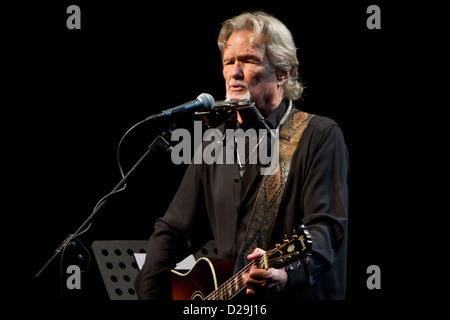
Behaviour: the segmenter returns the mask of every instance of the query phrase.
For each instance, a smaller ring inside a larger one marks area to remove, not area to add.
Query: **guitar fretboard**
[[[267,255],[265,254],[256,260],[250,263],[239,271],[232,277],[224,283],[216,290],[214,291],[205,298],[205,300],[230,300],[245,288],[244,279],[244,274],[248,272],[255,264],[260,268],[268,269],[267,260]]]
[[[205,298],[207,300],[230,300],[245,288],[244,279],[244,275],[255,265],[260,269],[268,270],[270,267],[281,268],[289,264],[304,258],[310,255],[312,243],[311,237],[307,229],[304,225],[301,225],[300,229],[291,236],[290,239],[285,239],[281,245],[277,245],[272,249],[267,251],[260,257],[247,265]]]

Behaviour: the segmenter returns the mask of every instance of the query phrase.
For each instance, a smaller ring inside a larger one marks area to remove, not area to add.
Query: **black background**
[[[404,157],[408,144],[403,124],[407,122],[410,106],[404,103],[401,83],[405,77],[405,47],[410,38],[410,30],[400,21],[406,7],[396,8],[384,1],[329,1],[197,3],[192,1],[143,3],[136,1],[63,1],[52,3],[18,4],[3,13],[14,17],[8,21],[5,50],[7,108],[14,116],[3,119],[6,171],[8,178],[7,220],[4,227],[5,245],[17,258],[4,266],[21,272],[11,277],[13,289],[19,289],[18,297],[42,301],[60,301],[58,265],[51,266],[41,279],[34,279],[34,275],[53,253],[54,249],[87,218],[98,200],[112,189],[121,178],[115,158],[118,142],[127,129],[149,115],[193,99],[203,92],[211,93],[217,101],[224,98],[225,89],[221,71],[220,53],[216,42],[221,22],[244,11],[262,9],[284,22],[294,35],[300,63],[300,76],[306,87],[303,98],[297,105],[302,110],[332,118],[341,125],[349,151],[351,172],[349,224],[348,296],[349,302],[395,299],[404,289],[407,269],[400,262],[408,247],[403,236],[402,206],[407,200],[400,190],[412,180],[404,171]],[[172,165],[169,155],[154,155],[129,184],[127,190],[113,199],[81,239],[87,247],[95,240],[147,239],[152,234],[154,219],[163,215],[181,180],[185,167]],[[156,124],[138,127],[125,141],[122,152],[123,165],[126,170],[141,156],[160,129]],[[94,259],[87,271],[81,294],[83,300],[106,300],[107,296]],[[81,7],[81,30],[70,30],[66,28],[67,6],[75,3]],[[372,3],[381,7],[381,31],[366,28],[367,8]],[[373,264],[381,268],[381,290],[370,290],[366,287],[367,267]],[[184,126],[192,125],[192,118],[186,116]]]

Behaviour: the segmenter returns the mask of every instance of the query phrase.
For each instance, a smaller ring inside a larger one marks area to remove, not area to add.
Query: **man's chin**
[[[249,93],[247,92],[248,93],[237,94],[233,93],[231,94],[227,94],[226,96],[226,100],[230,100],[234,99],[239,100],[244,99],[251,100],[251,97]]]

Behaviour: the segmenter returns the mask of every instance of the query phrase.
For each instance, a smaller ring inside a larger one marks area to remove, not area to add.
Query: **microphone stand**
[[[80,250],[76,258],[77,263],[82,263],[79,270],[85,270],[89,264],[90,257],[89,252],[76,238],[85,232],[107,202],[106,200],[111,196],[121,191],[126,187],[126,183],[136,170],[144,161],[149,155],[149,154],[158,150],[171,151],[173,148],[167,140],[167,136],[171,134],[175,126],[173,123],[167,132],[163,132],[155,138],[153,142],[149,146],[144,154],[112,190],[112,191],[101,199],[91,214],[74,233],[68,235],[64,241],[57,247],[53,255],[36,274],[35,277],[40,278],[43,273],[55,260],[61,253],[61,263],[63,262],[62,258],[67,247],[75,248]]]

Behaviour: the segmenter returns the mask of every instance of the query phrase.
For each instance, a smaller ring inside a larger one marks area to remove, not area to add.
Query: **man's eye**
[[[250,59],[246,59],[245,63],[255,64],[259,64],[259,61],[258,60],[253,58],[248,58]]]

